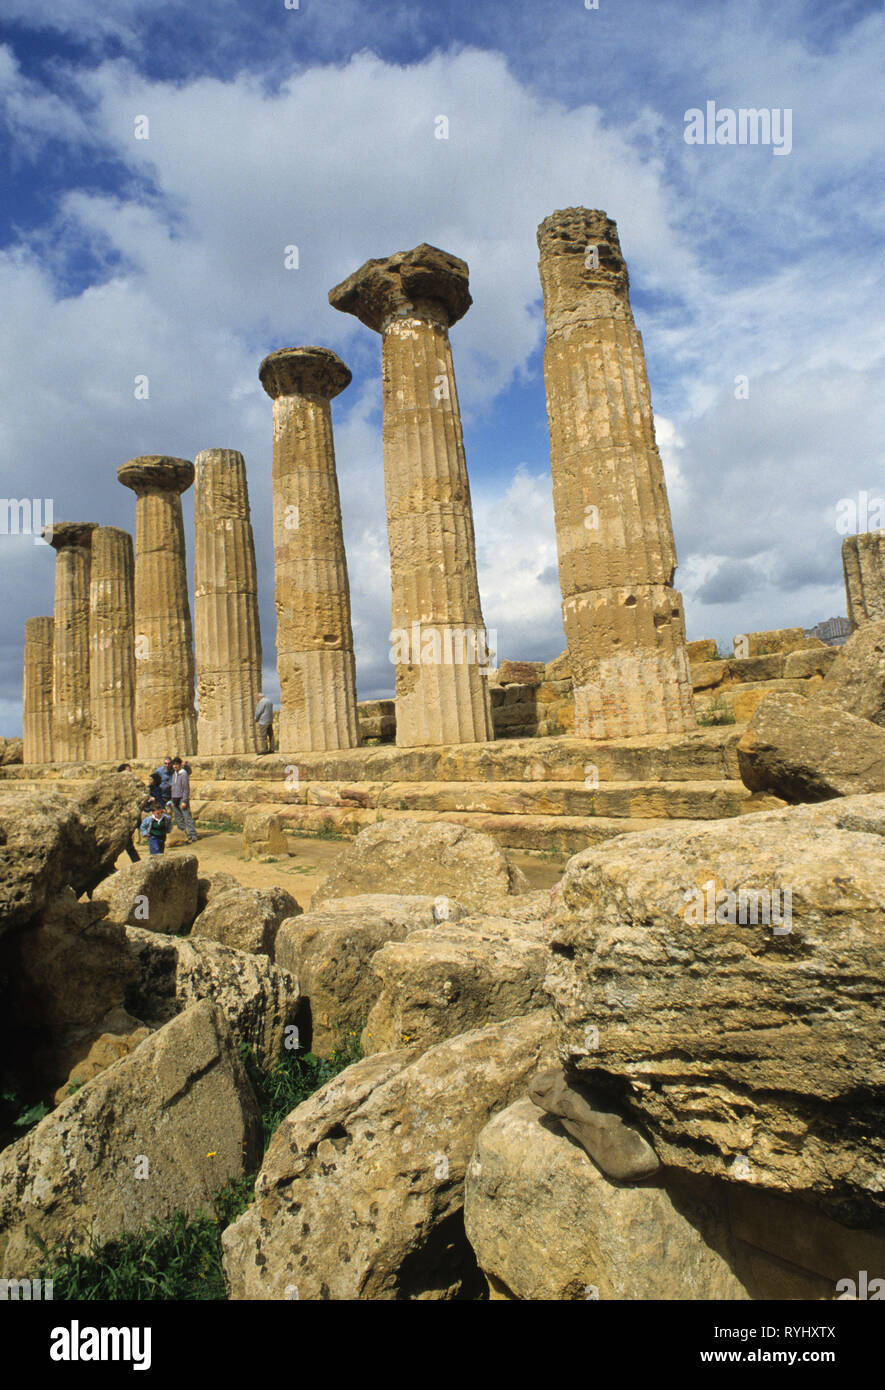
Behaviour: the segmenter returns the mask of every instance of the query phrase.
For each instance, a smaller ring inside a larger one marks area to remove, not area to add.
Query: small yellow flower
[[[207,1158],[211,1158],[217,1156],[217,1151],[213,1151],[209,1153],[206,1154]]]

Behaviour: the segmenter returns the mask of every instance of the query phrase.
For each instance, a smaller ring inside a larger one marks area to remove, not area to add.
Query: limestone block
[[[109,918],[115,922],[165,934],[182,932],[189,929],[197,913],[198,901],[198,860],[194,854],[153,856],[127,866],[108,877],[93,892],[93,902],[106,904]]]
[[[881,926],[885,897],[885,797],[879,795],[777,811],[684,830],[620,836],[571,859],[553,909],[550,966],[546,982],[559,1020],[559,1051],[567,1070],[614,1100],[645,1129],[664,1165],[798,1195],[842,1224],[876,1225],[885,1211],[885,1140],[873,1117],[885,1078],[885,1047],[877,1021],[885,946]]]
[[[373,1001],[362,1037],[364,1055],[409,1044],[425,1049],[465,1031],[541,1009],[548,1003],[543,988],[547,956],[547,941],[543,928],[536,923],[517,923],[505,917],[476,916],[410,933],[406,938],[387,943],[371,959],[370,997]]]
[[[734,654],[737,659],[763,655],[782,654],[826,645],[818,639],[806,637],[802,628],[790,628],[753,632],[739,635],[734,638]]]
[[[257,1105],[230,1035],[208,999],[188,1010],[78,1090],[24,1137],[0,1153],[0,1272],[6,1277],[23,1277],[44,1262],[31,1237],[38,1234],[49,1246],[66,1239],[82,1250],[91,1234],[99,1244],[124,1231],[134,1231],[176,1210],[194,1214],[198,1209],[211,1210],[213,1193],[232,1177],[245,1171],[257,1161],[261,1152],[260,1121]]]
[[[449,898],[434,899],[426,895],[365,894],[329,901],[322,910],[314,910],[284,922],[276,939],[276,962],[298,980],[303,1003],[302,1014],[308,1035],[304,1044],[319,1056],[329,1056],[344,1038],[363,1029],[377,993],[377,982],[369,967],[374,954],[388,942],[402,940],[412,932],[432,926],[435,921],[457,921],[465,912],[460,904]]]
[[[825,677],[839,654],[840,648],[823,646],[786,653],[784,661],[784,677],[789,678],[803,678],[808,679],[818,676]]]
[[[242,847],[244,858],[284,857],[289,854],[289,844],[280,817],[272,812],[257,811],[248,813],[243,823]]]
[[[715,639],[701,639],[687,642],[686,646],[690,664],[698,663],[716,660],[718,648]]]
[[[450,897],[469,907],[481,908],[488,896],[525,891],[526,883],[520,870],[512,868],[504,853],[490,836],[440,822],[427,824],[409,819],[367,826],[342,853],[334,868],[319,886],[310,903],[313,911],[335,898],[344,898],[367,892],[418,894]]]
[[[718,660],[706,659],[692,665],[690,670],[692,683],[693,691],[706,690],[718,686],[726,679],[729,662]]]
[[[460,1035],[417,1057],[406,1049],[375,1055],[350,1067],[296,1109],[275,1132],[256,1183],[255,1202],[222,1236],[224,1266],[233,1299],[342,1299],[388,1300],[475,1297],[479,1291],[476,1263],[461,1227],[465,1173],[477,1135],[493,1114],[517,1098],[533,1071],[549,1057],[549,1015],[542,1013]]]
[[[885,621],[869,620],[838,649],[819,689],[811,698],[815,704],[835,704],[848,713],[881,726],[885,725]]]
[[[710,1179],[689,1184],[676,1178],[625,1187],[607,1179],[584,1152],[529,1100],[521,1098],[495,1116],[479,1134],[465,1182],[465,1228],[481,1269],[505,1297],[526,1300],[598,1299],[743,1300],[749,1296],[730,1266],[733,1255],[723,1192]]]
[[[813,697],[785,694],[768,694],[756,708],[738,746],[740,773],[745,785],[753,791],[771,791],[789,801],[815,801],[832,797],[885,790],[885,733],[880,726]]]
[[[240,950],[268,956],[272,961],[275,956],[275,944],[280,927],[284,920],[294,918],[301,913],[301,907],[292,895],[279,886],[262,889],[247,888],[237,883],[225,890],[211,894],[209,904],[195,917],[190,936],[213,940]]]

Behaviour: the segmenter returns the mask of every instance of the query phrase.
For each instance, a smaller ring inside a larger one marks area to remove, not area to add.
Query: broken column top
[[[58,551],[64,548],[79,547],[88,548],[91,544],[92,532],[97,529],[97,523],[57,522],[42,528],[41,535],[50,545]]]
[[[352,373],[343,361],[330,349],[314,346],[279,349],[266,357],[259,366],[259,378],[266,393],[273,399],[289,395],[318,396],[330,400],[346,388],[352,378]]]
[[[194,478],[194,464],[189,460],[168,456],[140,456],[126,462],[117,469],[118,482],[140,494],[155,492],[166,492],[181,493],[191,486]]]
[[[541,257],[540,266],[546,294],[550,292],[549,275],[545,278],[545,267],[549,271],[554,262],[556,279],[573,290],[604,289],[626,296],[629,286],[628,272],[620,247],[616,223],[604,211],[582,208],[570,208],[554,212],[538,226],[537,239]],[[588,254],[594,247],[596,252],[595,258]]]
[[[441,316],[446,327],[453,325],[466,313],[472,302],[468,287],[469,275],[467,262],[425,242],[413,249],[382,259],[371,259],[329,292],[329,303],[337,309],[353,314],[369,328],[381,332],[389,319],[414,315],[437,321]]]

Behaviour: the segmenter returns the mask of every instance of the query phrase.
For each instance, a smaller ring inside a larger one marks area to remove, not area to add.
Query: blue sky
[[[846,499],[884,495],[882,104],[885,16],[881,4],[646,0],[536,0],[532,3],[383,4],[333,0],[167,3],[134,0],[0,0],[0,335],[0,494],[52,498],[55,517],[134,527],[133,496],[115,482],[116,465],[143,451],[192,456],[203,447],[240,448],[247,459],[259,562],[267,689],[275,694],[270,496],[271,410],[257,379],[258,362],[272,348],[316,342],[335,348],[353,369],[354,382],[332,407],[352,589],[360,696],[389,693],[389,583],[381,481],[379,339],[327,305],[327,290],[366,259],[430,241],[467,259],[475,305],[451,333],[474,503],[483,608],[502,657],[549,658],[562,649],[541,355],[544,342],[534,229],[555,207],[602,207],[618,222],[637,322],[645,341],[659,443],[667,472],[689,636],[727,640],[746,629],[812,623],[845,611],[836,512]],[[52,612],[54,553],[24,537],[0,536],[6,602],[0,624],[0,734],[19,732],[23,623],[28,615]],[[793,133],[789,156],[764,146],[686,145],[684,113],[711,100],[720,107],[790,108]],[[299,245],[300,269],[284,270],[284,248]],[[133,380],[148,375],[150,399],[135,400]],[[437,115],[449,117],[449,140],[434,138]],[[149,140],[133,138],[139,115],[149,117]],[[748,377],[749,398],[735,399],[737,376]]]

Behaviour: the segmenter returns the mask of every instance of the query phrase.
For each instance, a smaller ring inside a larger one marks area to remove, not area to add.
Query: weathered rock
[[[136,969],[128,954],[124,928],[105,917],[103,904],[78,902],[72,889],[65,889],[46,906],[40,921],[6,936],[0,949],[0,967],[12,985],[6,999],[7,1021],[15,1025],[39,1029],[92,1029],[109,1010],[122,1005],[127,989],[136,977]]]
[[[842,558],[849,620],[855,628],[869,621],[882,621],[885,617],[885,532],[878,530],[847,536],[842,543]]]
[[[545,666],[545,680],[550,681],[557,681],[566,680],[571,681],[572,677],[571,666],[567,649]]]
[[[93,893],[93,902],[106,904],[109,916],[113,921],[167,934],[188,930],[194,920],[198,904],[198,860],[194,854],[153,856],[118,871],[105,880]]]
[[[11,738],[0,738],[0,766],[17,765],[23,763],[23,739],[13,737]]]
[[[713,661],[717,659],[717,642],[713,639],[699,639],[685,643],[690,663],[696,663]]]
[[[492,1296],[525,1300],[646,1299],[690,1300],[745,1299],[748,1294],[731,1269],[732,1247],[720,1186],[709,1179],[681,1185],[671,1180],[672,1192],[658,1181],[630,1187],[612,1184],[589,1160],[586,1155],[527,1099],[520,1099],[493,1118],[480,1134],[467,1172],[464,1209],[466,1233],[491,1286]]]
[[[411,933],[406,939],[387,943],[372,958],[368,995],[374,1000],[361,1041],[365,1055],[410,1044],[424,1049],[470,1029],[532,1012],[548,1004],[543,987],[547,957],[547,934],[536,924],[516,923],[508,918],[475,917]]]
[[[758,704],[737,749],[742,782],[752,791],[770,791],[789,801],[812,801],[885,789],[885,732],[879,726],[822,701],[791,694],[771,694]]]
[[[372,957],[386,942],[403,939],[411,932],[434,924],[434,912],[446,911],[450,922],[463,915],[461,905],[449,899],[436,901],[428,896],[404,896],[367,894],[330,901],[322,911],[312,911],[283,923],[276,940],[276,962],[298,979],[302,1002],[301,1021],[312,1052],[328,1057],[345,1036],[362,1030],[374,1000],[377,984],[369,968]]]
[[[104,785],[91,784],[78,800],[53,790],[4,792],[0,808],[0,932],[36,918],[49,901],[70,885],[77,894],[91,890],[110,870],[134,829],[138,782],[132,774],[120,773],[104,780]]]
[[[37,1235],[50,1246],[69,1238],[76,1248],[85,1248],[90,1232],[98,1244],[121,1232],[135,1230],[175,1210],[211,1210],[211,1195],[231,1177],[248,1169],[260,1156],[260,1121],[257,1105],[230,1035],[212,1004],[208,1000],[188,1010],[73,1094],[23,1138],[0,1154],[0,1273],[7,1277],[24,1277],[44,1263],[30,1236]]]
[[[130,926],[125,930],[130,952],[137,965],[138,976],[126,993],[126,1008],[148,1026],[159,1027],[195,1003],[205,999],[211,1000],[227,1021],[236,1042],[249,1045],[261,1068],[265,1069],[276,1062],[284,1044],[287,1026],[295,1023],[298,1009],[298,983],[289,973],[270,963],[266,958],[206,940],[168,936]]]
[[[647,1178],[659,1170],[660,1164],[652,1147],[636,1127],[626,1123],[621,1115],[589,1097],[585,1088],[578,1081],[569,1081],[560,1068],[551,1068],[534,1077],[529,1088],[529,1098],[544,1112],[557,1118],[565,1131],[577,1140],[605,1175],[615,1181],[634,1182]]]
[[[848,713],[881,726],[885,725],[885,620],[865,622],[840,648],[821,685],[809,698],[814,705],[834,705]]]
[[[258,810],[249,813],[244,820],[242,838],[242,851],[245,859],[269,857],[286,857],[289,853],[289,846],[281,818],[276,813]]]
[[[67,1058],[65,1068],[67,1075],[55,1092],[54,1101],[57,1106],[78,1088],[130,1053],[151,1034],[152,1030],[144,1026],[137,1026],[137,1021],[132,1020],[133,1027],[127,1032],[105,1031],[81,1041],[67,1050],[76,1054]]]
[[[885,1093],[885,1048],[879,1023],[885,950],[885,797],[877,796],[747,816],[701,828],[623,836],[571,859],[554,909],[551,966],[547,981],[558,1013],[560,1054],[567,1068],[642,1124],[664,1164],[719,1177],[749,1177],[755,1186],[801,1194],[846,1223],[864,1222],[885,1211],[885,1140],[879,1120]]]
[[[497,670],[497,682],[501,685],[516,683],[522,685],[536,685],[541,683],[545,678],[546,667],[544,662],[536,661],[521,661],[507,660],[501,662]]]
[[[522,872],[509,864],[505,853],[490,836],[445,822],[429,823],[407,819],[367,826],[343,852],[332,871],[321,884],[310,902],[313,910],[334,899],[369,892],[415,894],[452,897],[470,908],[481,909],[488,896],[523,892],[528,887]]]
[[[477,1293],[477,1271],[462,1225],[463,1179],[475,1140],[490,1116],[517,1097],[535,1068],[549,1056],[549,1014],[542,1013],[455,1037],[417,1058],[407,1050],[381,1054],[352,1065],[292,1112],[275,1133],[256,1183],[256,1202],[222,1236],[224,1266],[233,1299],[437,1299]]]
[[[296,917],[303,911],[295,898],[284,889],[278,886],[266,889],[253,889],[237,884],[225,891],[212,893],[208,905],[194,920],[190,935],[213,940],[240,950],[263,954],[274,960],[275,941],[281,924],[285,919]]]
[[[825,645],[819,639],[806,637],[802,628],[795,627],[782,629],[760,631],[739,635],[734,638],[734,652],[736,657],[745,658],[763,655],[786,653]]]

